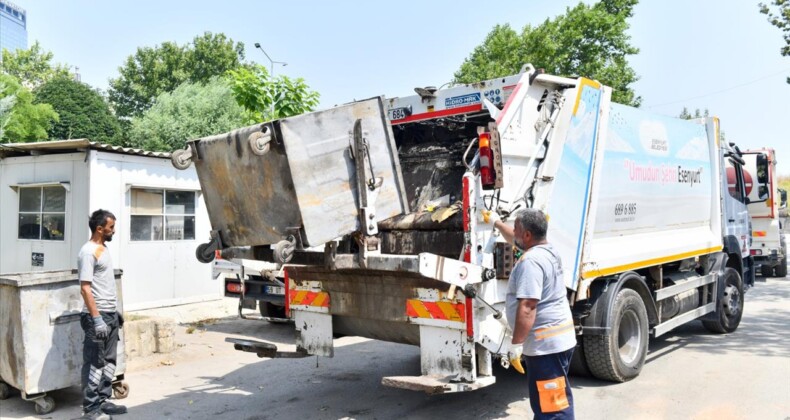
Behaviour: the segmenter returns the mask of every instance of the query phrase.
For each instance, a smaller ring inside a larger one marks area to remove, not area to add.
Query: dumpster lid
[[[64,282],[73,282],[78,281],[77,269],[72,269],[68,270],[36,271],[0,274],[0,285],[6,285],[16,287],[23,287],[57,283]],[[114,274],[116,278],[122,276],[123,270],[119,269],[115,269]]]

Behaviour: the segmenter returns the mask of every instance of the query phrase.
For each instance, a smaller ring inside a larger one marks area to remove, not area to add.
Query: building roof
[[[90,149],[130,155],[135,155],[170,159],[170,153],[166,152],[158,152],[146,151],[141,149],[129,148],[94,142],[87,139],[72,139],[66,140],[45,141],[30,143],[10,143],[0,144],[0,158],[36,153],[41,154],[60,153],[67,152],[82,151]]]

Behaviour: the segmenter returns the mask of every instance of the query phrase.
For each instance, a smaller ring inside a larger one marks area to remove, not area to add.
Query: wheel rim
[[[733,317],[738,315],[740,311],[741,299],[741,295],[739,289],[734,285],[728,285],[725,289],[723,300],[723,306],[725,314],[729,317]]]
[[[635,312],[629,310],[623,314],[618,333],[618,341],[619,353],[622,361],[628,364],[633,363],[638,357],[641,345],[641,338],[642,332],[639,324],[639,320]]]

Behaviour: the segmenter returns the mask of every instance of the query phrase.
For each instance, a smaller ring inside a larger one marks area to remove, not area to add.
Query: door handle
[[[728,222],[734,223],[735,221],[735,219],[728,219]]]

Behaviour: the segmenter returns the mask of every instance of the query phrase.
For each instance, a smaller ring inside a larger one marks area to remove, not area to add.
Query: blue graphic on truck
[[[480,93],[474,93],[465,95],[448,98],[445,99],[445,108],[452,108],[470,105],[480,103],[481,99]]]

